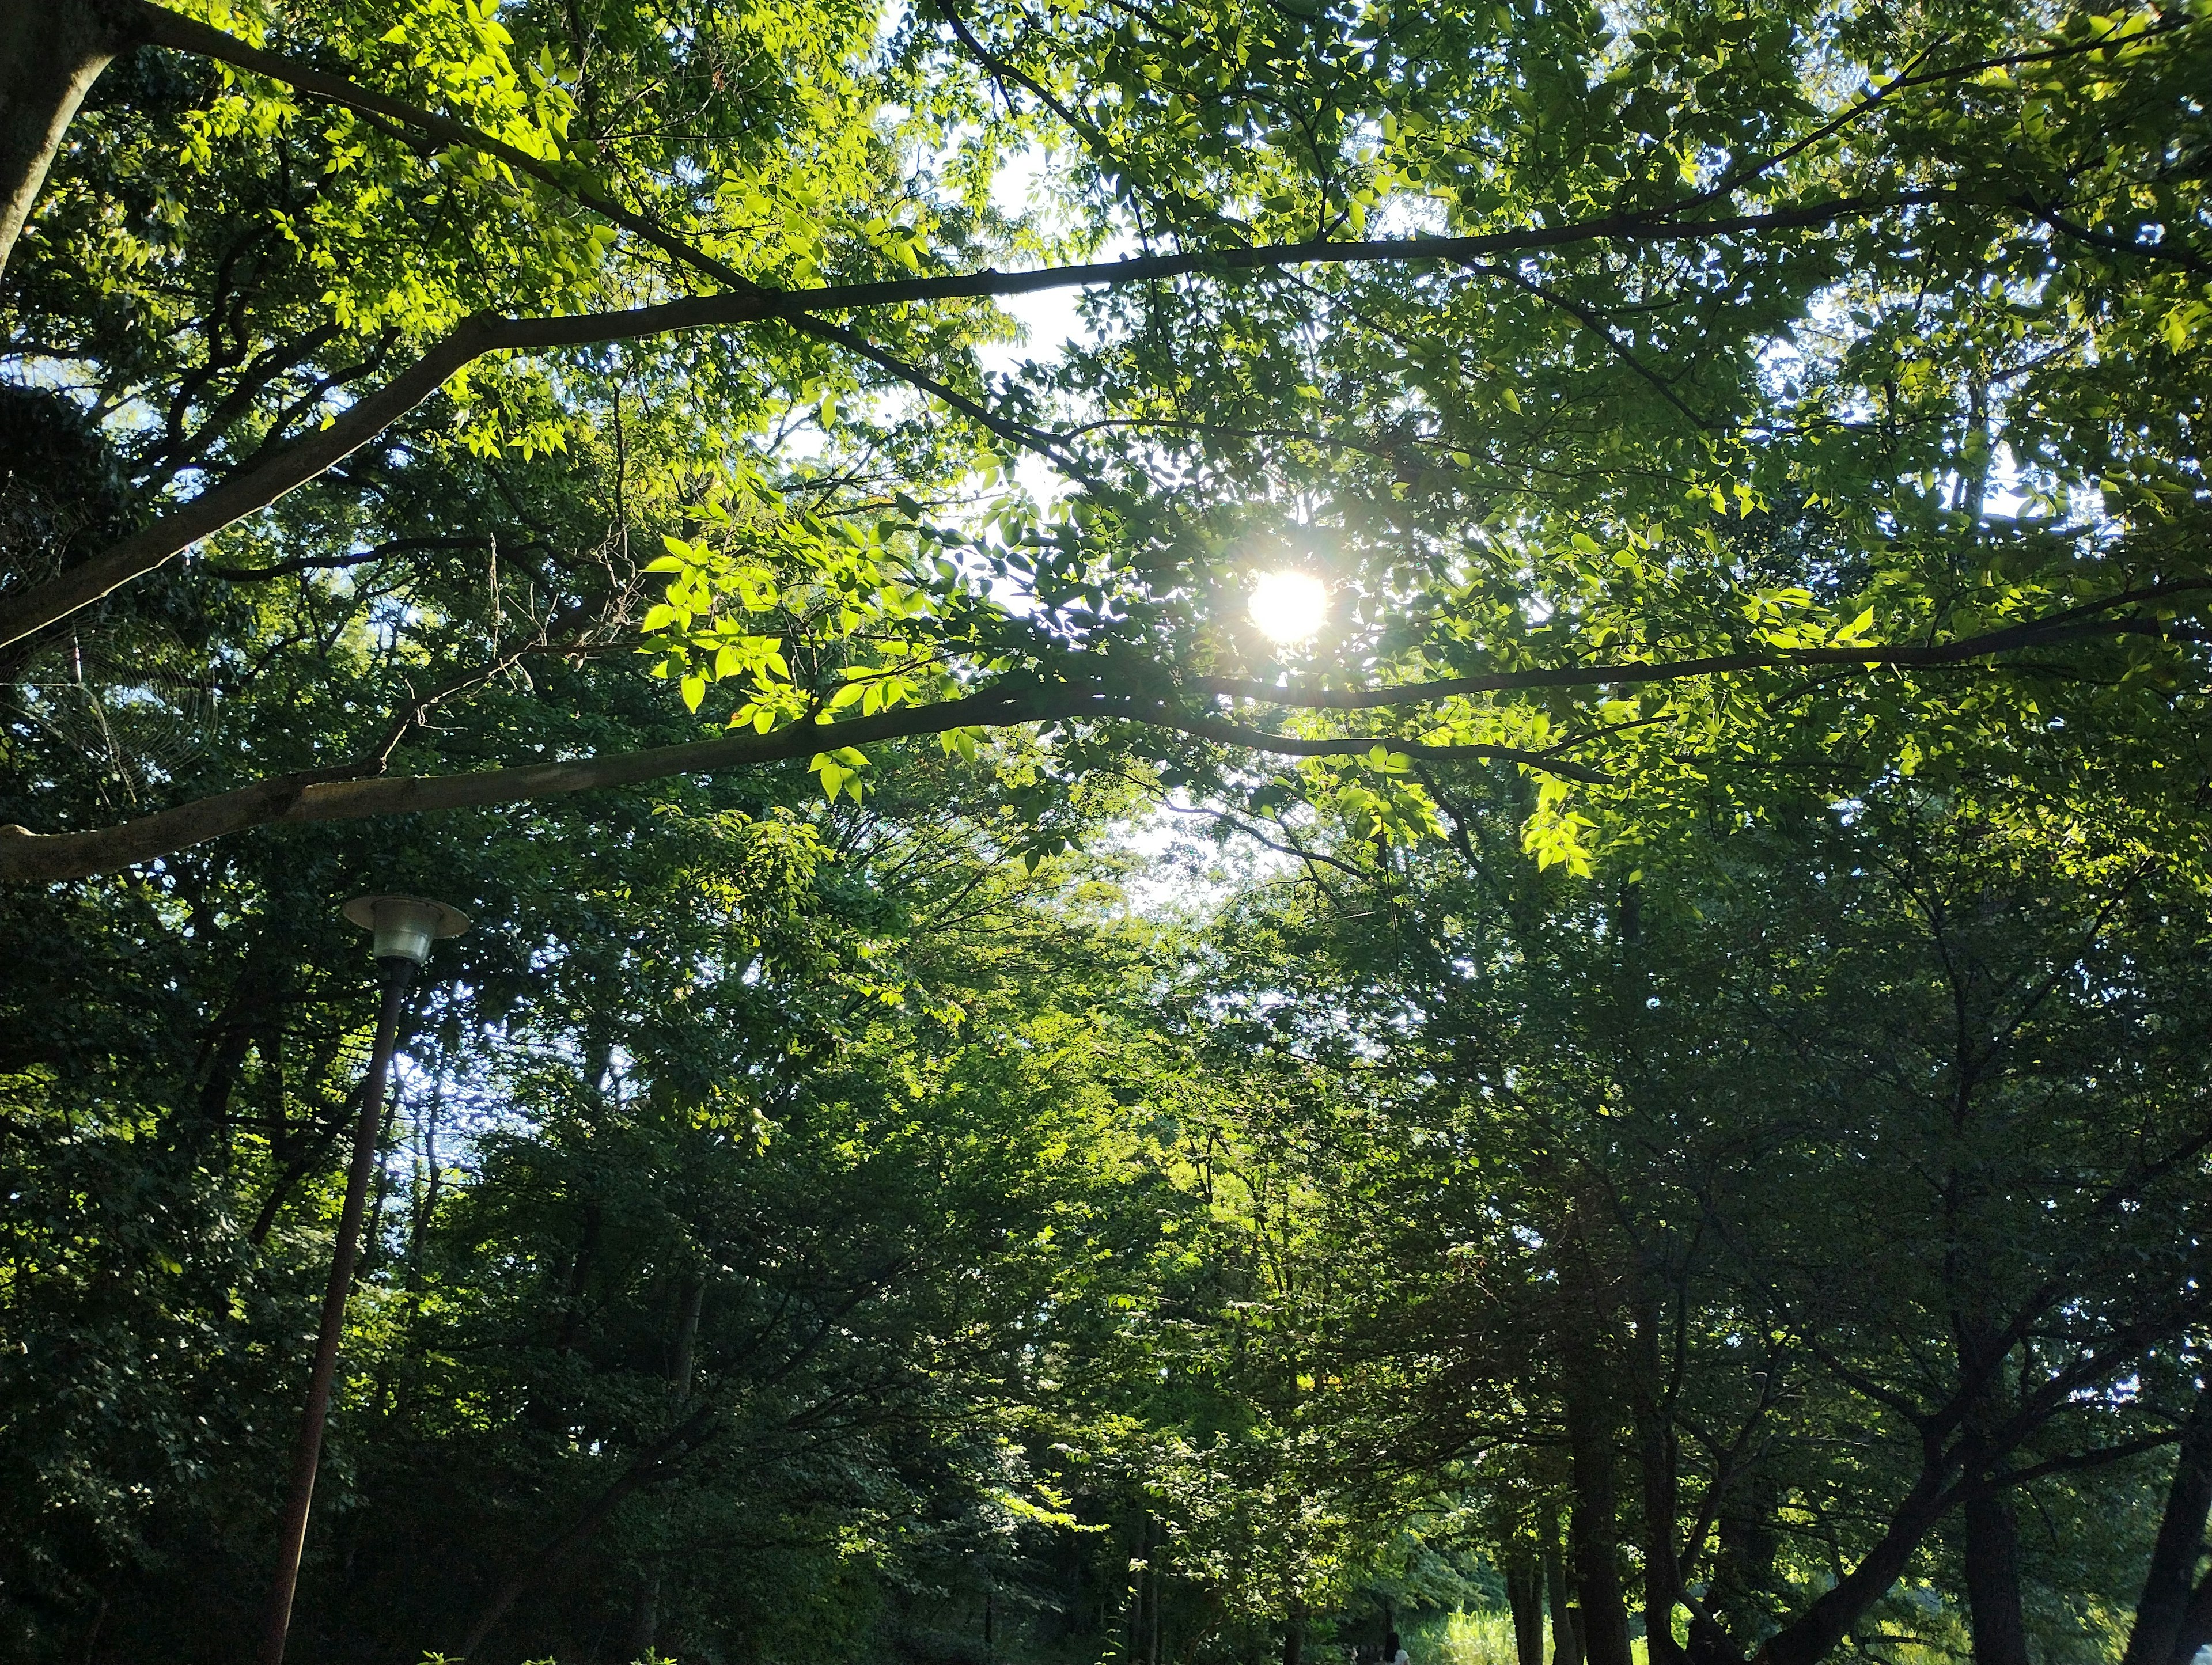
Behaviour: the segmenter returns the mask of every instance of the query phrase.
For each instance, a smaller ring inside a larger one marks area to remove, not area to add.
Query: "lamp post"
[[[266,1614],[260,1665],[283,1665],[297,1577],[332,1389],[343,1316],[357,1257],[366,1197],[375,1157],[386,1081],[405,996],[416,968],[426,959],[434,939],[458,934],[468,927],[466,917],[444,904],[405,895],[359,896],[343,905],[344,918],[374,934],[374,951],[383,987],[381,1008],[355,1134],[355,1145],[329,1279],[323,1303],[314,1361],[279,1532],[278,1564]]]

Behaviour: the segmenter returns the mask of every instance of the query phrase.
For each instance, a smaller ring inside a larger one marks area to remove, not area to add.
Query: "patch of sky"
[[[1119,883],[1129,912],[1137,917],[1194,924],[1216,913],[1241,890],[1257,884],[1292,881],[1304,866],[1294,854],[1271,848],[1228,826],[1217,811],[1191,802],[1187,793],[1176,793],[1124,825],[1107,849],[1133,860],[1133,871]]]

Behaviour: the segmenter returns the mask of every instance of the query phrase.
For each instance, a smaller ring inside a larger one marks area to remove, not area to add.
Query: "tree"
[[[1591,1658],[1625,1655],[1632,1580],[1653,1656],[1814,1660],[1878,1622],[1890,1590],[1942,1555],[1971,1621],[1976,1660],[2024,1659],[2031,1620],[2054,1603],[2028,1583],[2020,1499],[2056,1494],[2062,1511],[2137,1509],[2134,1458],[2182,1440],[2160,1568],[2177,1566],[2202,1522],[2197,1488],[2197,1176],[2211,1134],[2191,1038],[2204,927],[2198,838],[2165,817],[2202,813],[2154,786],[2162,747],[2102,735],[2114,772],[2095,780],[2070,769],[2079,732],[2050,750],[1935,755],[1929,779],[1820,780],[1747,820],[1717,792],[1703,823],[1626,821],[1595,885],[1561,890],[1510,859],[1522,806],[1508,781],[1441,795],[1457,848],[1377,862],[1309,822],[1305,879],[1235,915],[1200,982],[1208,1006],[1243,1015],[1219,1042],[1228,1052],[1288,1049],[1346,1084],[1370,1120],[1356,1137],[1317,1119],[1301,1139],[1327,1221],[1310,1252],[1335,1298],[1309,1328],[1342,1387],[1329,1443],[1350,1469],[1391,1468],[1438,1494],[1473,1487],[1510,1519],[1571,1499],[1571,1569]],[[2172,1657],[2184,1578],[2153,1572],[2138,1626],[2166,1626],[2156,1656]],[[2065,1543],[2058,1577],[2100,1565],[2113,1606],[2135,1600],[2138,1571]],[[1516,1453],[1558,1465],[1544,1480]]]
[[[1996,8],[1856,23],[1813,9],[1741,21],[1657,16],[1620,39],[1595,11],[1396,16],[1193,8],[1135,20],[951,9],[915,13],[885,42],[866,12],[489,12],[427,3],[393,25],[331,10],[253,21],[78,0],[9,23],[43,44],[14,59],[10,202],[54,171],[11,267],[18,351],[100,392],[136,479],[140,526],[0,602],[11,640],[28,641],[222,531],[347,524],[331,561],[398,544],[370,480],[392,471],[558,447],[617,459],[599,494],[611,541],[669,563],[647,637],[688,704],[728,683],[735,733],[665,753],[403,777],[385,753],[197,792],[110,829],[11,835],[5,859],[25,878],[79,875],[254,825],[483,803],[805,755],[844,781],[851,747],[903,735],[1042,720],[1134,744],[1133,727],[1294,753],[1509,758],[1565,781],[1665,783],[1654,753],[1734,737],[1741,702],[1821,667],[1976,665],[2025,650],[2094,650],[2170,667],[2203,592],[2172,518],[2191,513],[2198,185],[2163,159],[2199,143],[2202,29],[2187,11],[2029,25]],[[1221,623],[1240,573],[1273,545],[1335,578],[1337,628],[1311,653],[1285,655]],[[1000,296],[1085,285],[1099,289],[1093,349],[986,385],[973,355]],[[1079,487],[1065,520],[945,516],[950,495],[1018,449],[1047,458]],[[998,213],[988,181],[1025,144],[1065,155],[1066,232]],[[1813,507],[1817,544],[1749,567],[1720,554],[1731,509]],[[622,413],[625,379],[672,420],[652,480],[630,480]],[[1998,463],[2054,515],[2008,527],[1985,513]],[[127,83],[64,119],[102,52],[141,42]],[[975,263],[1097,253],[1124,238],[1131,258],[1001,271]],[[1885,685],[1907,705],[1940,708],[1951,683],[1919,675]],[[1402,718],[1282,727],[1270,714],[1346,708]],[[1564,855],[1575,823],[1553,799],[1531,836]],[[219,146],[222,213],[187,215]],[[848,695],[863,710],[847,735],[811,732]],[[805,465],[784,441],[798,422],[822,431]],[[167,415],[132,432],[139,398]]]
[[[996,803],[985,764],[889,756],[866,808],[686,794],[605,801],[588,823],[447,823],[402,848],[237,850],[216,870],[172,863],[159,886],[101,886],[76,905],[18,896],[9,927],[15,961],[42,935],[70,1003],[11,978],[4,1146],[12,1211],[4,1255],[9,1543],[0,1611],[20,1651],[191,1656],[226,1647],[261,1576],[299,1352],[336,1201],[332,1145],[360,1061],[368,969],[325,904],[337,874],[373,860],[438,874],[479,918],[422,997],[392,1116],[295,1636],[302,1657],[362,1644],[516,1655],[595,1631],[780,1650],[793,1636],[862,1656],[904,1626],[945,1546],[972,1528],[1006,1545],[1010,1587],[1060,1515],[1052,1443],[1092,1444],[1081,1395],[1105,1391],[1094,1370],[1060,1411],[1036,1382],[1144,1267],[1104,1252],[1161,1237],[1146,1195],[1123,1182],[1124,1115],[1113,1085],[1142,1050],[1093,1020],[1144,973],[1141,934],[1115,924],[1056,862],[1027,860],[1037,830]]]
[[[237,1630],[224,1593],[259,1585],[258,1533],[362,1040],[366,967],[330,909],[354,890],[429,888],[478,915],[411,1018],[304,1607],[307,1649],[793,1650],[937,1662],[1097,1644],[1158,1665],[1287,1664],[1399,1604],[1511,1593],[1527,1655],[1545,1607],[1564,1662],[1808,1662],[1917,1615],[1990,1665],[2133,1604],[2135,1665],[2184,1656],[2205,1627],[2201,1267],[2203,695],[2205,23],[2199,9],[2046,15],[1936,0],[1903,9],[1006,3],[208,5],[0,3],[8,380],[0,389],[0,1001],[2,1623],[31,1656],[185,1655]],[[1111,892],[1115,820],[1161,793],[1265,855],[1212,923],[1145,924]],[[1328,616],[1288,642],[1243,619],[1255,573],[1319,579]],[[1023,356],[1011,301],[1078,290],[1083,340]]]

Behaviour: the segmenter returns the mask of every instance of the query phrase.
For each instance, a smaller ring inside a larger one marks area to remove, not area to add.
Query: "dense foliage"
[[[2212,15],[1984,3],[935,0],[405,0],[405,4],[0,0],[0,1653],[32,1661],[233,1660],[257,1632],[376,1008],[374,968],[336,904],[366,890],[424,890],[471,913],[407,1005],[290,1641],[291,1658],[1249,1665],[1414,1639],[1418,1665],[1474,1665],[1473,1635],[1525,1665],[2185,1661],[2212,1637],[2212,1287],[2207,495],[2199,445],[2212,377]],[[1246,611],[1258,578],[1313,579],[1326,613],[1271,637]],[[1068,342],[1022,337],[1024,295],[1072,292]]]

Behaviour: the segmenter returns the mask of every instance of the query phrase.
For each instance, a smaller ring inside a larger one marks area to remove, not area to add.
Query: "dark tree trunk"
[[[1965,1500],[1962,1510],[1965,1540],[1964,1569],[1975,1665],[2028,1665],[2021,1589],[2017,1525],[2008,1494],[2002,1491],[1977,1491]]]
[[[1524,1551],[1507,1563],[1504,1575],[1507,1596],[1514,1629],[1516,1665],[1544,1665],[1543,1604],[1540,1575],[1536,1558]]]
[[[1756,1647],[1772,1626],[1772,1614],[1767,1601],[1775,1586],[1780,1540],[1776,1522],[1779,1502],[1778,1488],[1770,1477],[1754,1472],[1743,1474],[1730,1481],[1718,1511],[1719,1547],[1707,1604],[1746,1647]]]
[[[1620,1415],[1619,1371],[1607,1341],[1622,1294],[1607,1267],[1610,1252],[1596,1239],[1592,1222],[1604,1218],[1607,1210],[1589,1199],[1571,1202],[1560,1235],[1559,1282],[1561,1297],[1556,1317],[1561,1401],[1569,1450],[1571,1495],[1568,1553],[1574,1585],[1577,1639],[1587,1665],[1632,1665],[1621,1572],[1617,1482]]]
[[[1656,1301],[1645,1302],[1637,1316],[1637,1381],[1632,1402],[1637,1426],[1642,1489],[1644,1558],[1644,1613],[1650,1665],[1686,1665],[1687,1655],[1674,1634],[1674,1616],[1683,1595],[1679,1541],[1680,1487],[1678,1442],[1662,1395],[1661,1317]]]
[[[670,1370],[673,1402],[679,1411],[687,1404],[690,1388],[696,1339],[702,1310],[706,1280],[700,1275],[687,1284]],[[627,1657],[635,1661],[653,1650],[657,1641],[661,1571],[655,1564],[642,1575],[634,1597]],[[990,1644],[989,1622],[987,1610],[986,1644]]]
[[[1151,1657],[1151,1639],[1157,1632],[1157,1581],[1152,1565],[1157,1549],[1154,1522],[1148,1510],[1140,1516],[1137,1547],[1138,1573],[1132,1595],[1129,1620],[1128,1658],[1141,1663]]]
[[[1303,1646],[1304,1637],[1304,1619],[1303,1605],[1294,1599],[1287,1604],[1282,1645],[1282,1665],[1303,1665]]]
[[[1584,1653],[1581,1639],[1579,1618],[1571,1595],[1565,1565],[1554,1537],[1544,1553],[1544,1571],[1553,1626],[1553,1665],[1583,1665]]]
[[[2200,1557],[2209,1510],[2212,1511],[2212,1376],[2198,1392],[2183,1433],[2166,1502],[2122,1665],[2170,1665],[2181,1642],[2196,1566]]]
[[[2003,1458],[1990,1431],[2002,1424],[2006,1410],[2002,1378],[2005,1348],[1987,1316],[1987,1300],[1977,1280],[1968,1280],[1966,1313],[1959,1325],[1958,1364],[1963,1381],[1980,1383],[1966,1422],[1960,1471],[1966,1484],[1961,1510],[1964,1580],[1975,1665],[2028,1665],[2020,1582],[2018,1530],[2009,1492],[1996,1486]],[[1979,1196],[1981,1184],[1978,1179],[1964,1186],[1966,1195]]]
[[[2179,1632],[2167,1665],[2188,1665],[2203,1646],[2212,1645],[2212,1576],[2209,1576],[2195,1589],[2182,1618]]]
[[[112,59],[144,37],[134,8],[112,0],[0,0],[0,272],[4,270],[71,120],[93,83]]]
[[[1571,1546],[1580,1619],[1579,1638],[1587,1665],[1632,1665],[1626,1607],[1620,1572],[1613,1428],[1600,1376],[1602,1367],[1595,1347],[1574,1349],[1570,1358],[1565,1394],[1574,1498],[1571,1518]]]
[[[1162,1583],[1158,1569],[1148,1571],[1148,1579],[1152,1590],[1149,1609],[1150,1628],[1148,1658],[1151,1665],[1160,1665],[1163,1656]],[[1158,1556],[1160,1546],[1156,1536],[1154,1558]]]
[[[603,1212],[596,1200],[584,1205],[577,1252],[569,1267],[566,1282],[562,1312],[556,1340],[556,1353],[564,1358],[574,1349],[580,1337],[584,1316],[584,1297],[586,1293],[603,1224]]]
[[[648,1574],[641,1580],[635,1594],[629,1625],[629,1640],[623,1657],[633,1662],[643,1658],[653,1649],[657,1630],[659,1579],[657,1574]]]
[[[288,970],[283,950],[264,933],[246,946],[230,996],[212,1025],[202,1056],[207,1066],[198,1093],[172,1117],[167,1141],[174,1152],[192,1160],[227,1170],[231,1156],[231,1106],[246,1060],[258,1036],[267,1031],[272,1006],[282,1010]],[[280,1120],[270,1132],[275,1156],[283,1158],[286,1131]],[[277,1062],[276,1049],[266,1048],[265,1065]],[[3,9],[10,0],[0,0]]]

